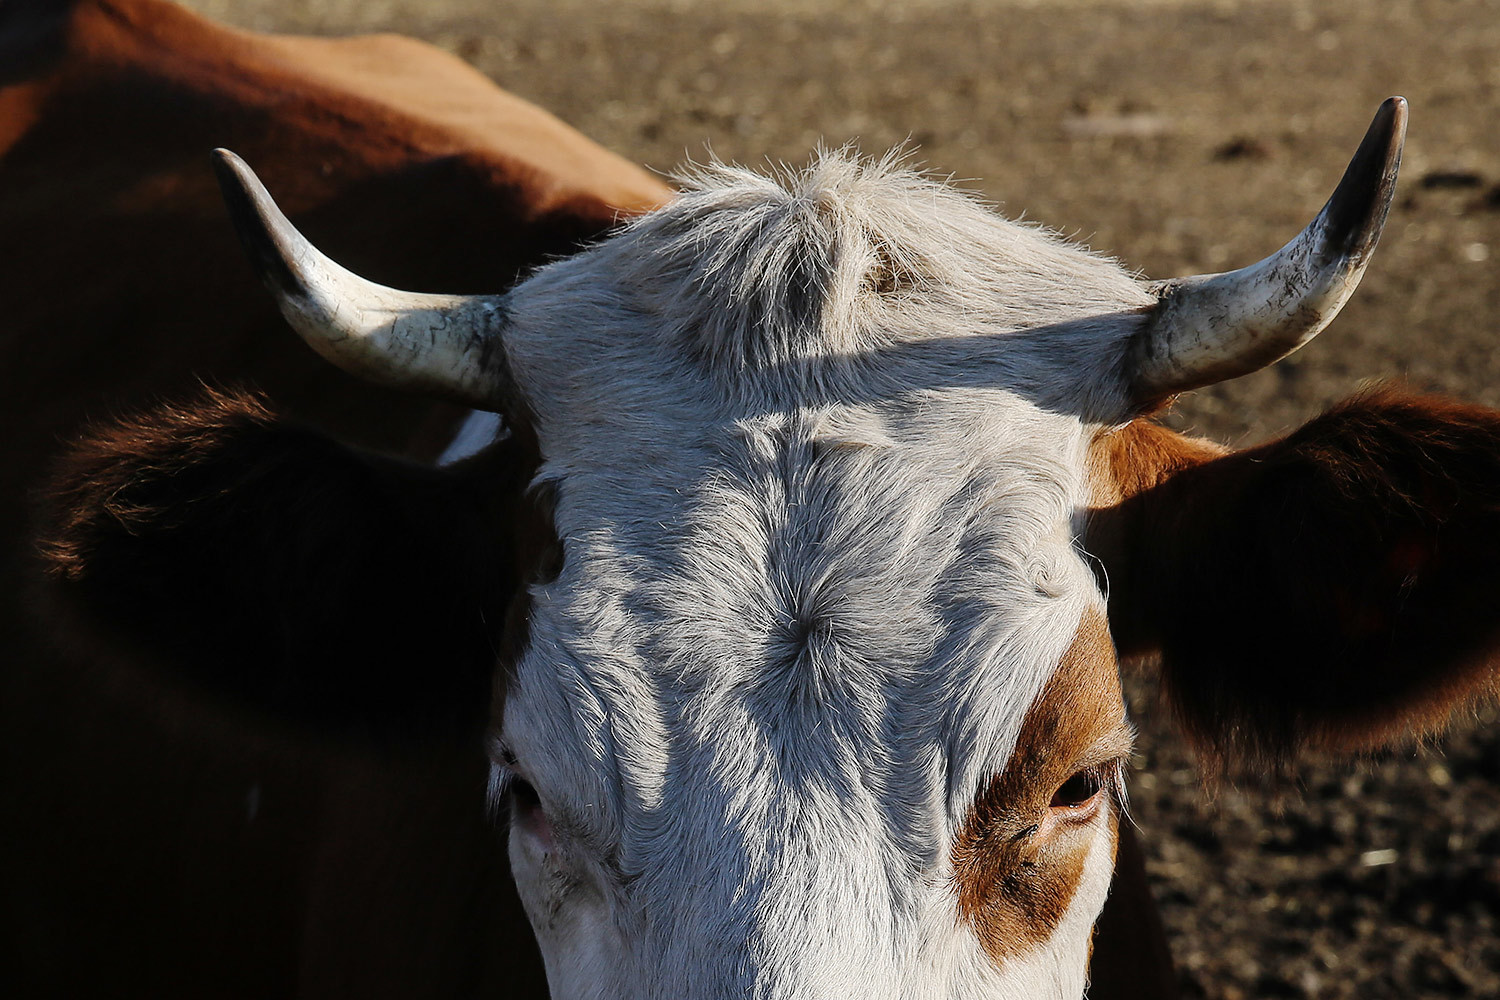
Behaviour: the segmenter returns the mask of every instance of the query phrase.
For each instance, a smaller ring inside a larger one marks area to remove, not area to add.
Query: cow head
[[[1485,687],[1495,583],[1474,590],[1475,569],[1500,550],[1500,414],[1391,396],[1365,398],[1264,449],[1232,455],[1137,420],[1181,391],[1255,370],[1294,351],[1325,326],[1358,282],[1389,205],[1404,129],[1404,102],[1384,104],[1334,196],[1308,229],[1268,260],[1236,272],[1145,286],[1118,266],[896,166],[833,153],[777,180],[717,165],[690,174],[680,198],[582,254],[547,266],[502,297],[419,296],[372,285],[329,261],[296,234],[243,163],[224,154],[220,174],[244,241],[291,323],[319,352],[354,372],[504,413],[512,437],[455,471],[398,470],[319,444],[313,461],[267,418],[217,403],[197,446],[181,431],[149,445],[177,457],[140,460],[141,445],[101,438],[80,457],[69,502],[75,518],[52,544],[63,574],[95,594],[107,559],[150,560],[160,533],[191,549],[197,522],[251,519],[272,475],[234,471],[268,462],[321,512],[320,535],[283,524],[309,548],[400,551],[316,588],[338,613],[372,594],[382,613],[354,620],[404,661],[387,671],[394,695],[501,650],[489,739],[497,794],[511,801],[511,863],[559,997],[1082,996],[1091,927],[1107,892],[1131,734],[1121,698],[1115,650],[1158,654],[1184,721],[1205,747],[1283,754],[1308,743],[1367,748],[1429,723]],[[201,480],[189,504],[162,482]],[[308,661],[277,692],[325,668]],[[280,597],[280,614],[301,621],[296,599]]]

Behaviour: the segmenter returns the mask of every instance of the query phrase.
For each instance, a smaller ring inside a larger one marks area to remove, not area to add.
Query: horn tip
[[[230,150],[221,147],[212,151],[211,158],[227,210],[242,247],[258,276],[278,295],[295,296],[302,292],[305,284],[292,269],[282,244],[295,234],[257,176],[244,160]]]
[[[210,154],[212,166],[226,200],[230,200],[232,188],[252,192],[258,183],[254,173],[242,158],[227,148],[220,147],[214,149]]]
[[[1393,156],[1397,162],[1392,165],[1392,170],[1399,162],[1399,157],[1404,141],[1407,127],[1409,108],[1407,100],[1401,96],[1391,96],[1384,100],[1379,107],[1368,131],[1381,137],[1381,144],[1386,151],[1388,160]]]
[[[1394,96],[1383,101],[1325,209],[1328,243],[1336,254],[1362,261],[1372,252],[1381,232],[1394,194],[1408,121],[1408,104],[1404,97]]]

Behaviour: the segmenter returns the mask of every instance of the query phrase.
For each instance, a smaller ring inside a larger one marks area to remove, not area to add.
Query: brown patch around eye
[[[1103,614],[1089,608],[1066,654],[1025,718],[1017,744],[1004,771],[993,778],[976,799],[954,845],[952,854],[960,918],[974,930],[987,954],[998,963],[1048,939],[1068,909],[1080,883],[1101,803],[1082,791],[1107,783],[1107,769],[1129,750],[1129,731],[1125,720],[1113,647]],[[1112,833],[1117,819],[1111,811],[1108,819]]]

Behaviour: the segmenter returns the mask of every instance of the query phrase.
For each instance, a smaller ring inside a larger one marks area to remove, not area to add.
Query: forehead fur
[[[813,356],[853,355],[905,340],[1013,330],[1107,314],[1150,301],[1120,267],[1040,228],[1004,220],[971,195],[899,165],[897,157],[865,161],[844,150],[820,155],[805,169],[764,176],[742,168],[710,163],[682,174],[683,195],[665,209],[637,220],[625,239],[651,248],[625,272],[640,281],[642,297],[664,321],[666,332],[725,371],[766,368]]]
[[[512,294],[511,366],[532,407],[566,562],[559,578],[534,590],[529,642],[506,703],[505,734],[585,835],[610,857],[657,969],[738,982],[771,965],[784,974],[818,952],[850,983],[881,990],[907,973],[898,951],[942,946],[956,924],[943,874],[948,844],[984,779],[1003,769],[1026,712],[1070,644],[1085,608],[1099,601],[1089,571],[1072,548],[1071,516],[1086,500],[1084,403],[1109,396],[1110,372],[1147,296],[1119,267],[1035,229],[1003,221],[967,196],[893,165],[828,153],[803,171],[771,179],[718,164],[699,170],[680,199],[587,253],[545,268]],[[670,961],[665,952],[740,940],[755,953]],[[816,944],[793,937],[813,925],[828,933]]]

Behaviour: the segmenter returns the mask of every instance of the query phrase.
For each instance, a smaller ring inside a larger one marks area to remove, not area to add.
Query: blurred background
[[[609,149],[660,172],[708,155],[752,165],[804,161],[815,146],[854,142],[870,153],[905,144],[916,161],[981,193],[1005,212],[1053,227],[1154,277],[1229,269],[1263,257],[1306,225],[1333,187],[1380,100],[1395,93],[1408,97],[1412,113],[1400,187],[1381,246],[1357,296],[1315,344],[1270,370],[1185,397],[1168,419],[1175,426],[1242,445],[1281,433],[1372,380],[1393,379],[1500,407],[1500,1],[1107,0],[953,2],[852,0],[188,0],[187,7],[246,29],[325,35],[388,30],[425,39],[466,59],[507,89],[544,107]],[[1492,709],[1464,719],[1446,740],[1361,763],[1310,762],[1290,787],[1248,775],[1208,790],[1147,683],[1132,682],[1140,737],[1131,797],[1186,994],[1198,998],[1500,996],[1500,725]]]

